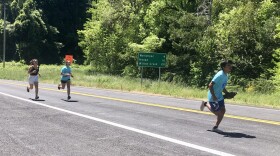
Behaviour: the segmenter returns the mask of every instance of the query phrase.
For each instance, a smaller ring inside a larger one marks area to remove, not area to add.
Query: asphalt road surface
[[[67,98],[65,90],[58,90],[56,85],[44,84],[39,84],[39,97],[44,101],[33,101],[28,98],[34,98],[34,91],[26,92],[27,82],[0,80],[0,155],[41,156],[51,155],[58,156],[90,156],[94,155],[99,156],[181,156],[192,155],[197,156],[214,155],[263,156],[274,156],[279,155],[280,145],[280,110],[231,105],[226,103],[226,115],[219,128],[224,131],[222,133],[210,132],[217,118],[208,111],[199,111],[200,101],[145,94],[72,86],[71,103],[61,100]]]

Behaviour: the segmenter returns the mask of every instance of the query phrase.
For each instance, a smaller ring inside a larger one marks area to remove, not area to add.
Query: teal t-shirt
[[[71,74],[71,68],[66,66],[65,66],[61,69],[61,73],[64,74],[68,74],[66,73]],[[65,76],[61,75],[61,80],[66,81],[70,80],[70,74],[69,76]]]
[[[215,94],[219,102],[220,101],[224,99],[224,98],[222,93],[224,88],[225,88],[227,84],[228,78],[227,74],[222,71],[224,70],[219,71],[217,74],[216,74],[212,80],[212,82],[214,82],[215,83],[213,87],[214,91]],[[211,95],[210,90],[208,90],[208,101],[211,102],[215,102],[212,97],[212,93]]]

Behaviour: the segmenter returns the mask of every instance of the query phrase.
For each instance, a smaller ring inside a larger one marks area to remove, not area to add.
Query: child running
[[[63,68],[62,66],[61,73],[61,84],[58,84],[58,89],[61,90],[59,89],[64,89],[66,84],[67,84],[67,100],[71,99],[70,92],[71,77],[73,77],[71,68],[70,66],[71,62],[68,60],[66,60],[66,64]]]
[[[215,125],[212,129],[212,131],[219,132],[221,132],[222,131],[218,129],[218,127],[222,120],[226,111],[225,107],[224,98],[222,92],[227,93],[228,93],[226,87],[228,79],[228,75],[231,71],[233,62],[229,60],[227,61],[223,61],[220,65],[221,69],[213,78],[209,84],[208,97],[209,104],[208,102],[202,101],[200,108],[201,111],[203,111],[204,107],[207,107],[211,112],[217,116],[217,119]]]
[[[36,100],[39,99],[38,92],[38,86],[39,80],[38,82],[39,77],[38,79],[39,73],[39,68],[38,61],[37,59],[33,59],[30,61],[30,65],[28,70],[29,78],[29,86],[27,86],[27,92],[30,92],[31,88],[32,90],[34,85],[35,87],[35,98]]]

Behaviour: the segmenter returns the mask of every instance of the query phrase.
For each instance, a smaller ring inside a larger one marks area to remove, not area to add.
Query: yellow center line
[[[164,105],[160,104],[156,104],[152,103],[142,102],[130,100],[116,98],[104,96],[102,96],[91,94],[84,93],[78,92],[71,92],[71,94],[73,94],[85,96],[98,98],[110,100],[123,102],[136,104],[140,105],[144,105],[153,107],[157,107],[162,108],[175,110],[189,112],[196,113],[200,114],[213,115],[211,112],[205,112],[198,110],[191,109],[178,107]],[[242,116],[230,115],[224,114],[226,115],[224,116],[229,118],[243,120],[256,122],[269,124],[276,125],[280,125],[280,122],[276,121],[266,120]],[[67,92],[65,91],[55,89],[40,87],[39,87],[40,89],[52,91],[61,92]],[[4,83],[7,84],[19,86],[25,86],[25,85],[14,83]]]

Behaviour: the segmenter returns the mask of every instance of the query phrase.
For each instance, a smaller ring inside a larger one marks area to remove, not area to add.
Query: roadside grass
[[[72,65],[72,70],[74,77],[72,80],[72,85],[79,86],[92,87],[110,89],[114,89],[124,91],[164,95],[174,97],[191,99],[198,100],[207,100],[207,89],[202,89],[190,87],[183,84],[178,84],[167,82],[160,82],[147,79],[143,79],[142,87],[140,78],[135,78],[116,76],[100,74],[91,70],[90,66]],[[230,100],[226,100],[226,103],[254,106],[260,107],[280,109],[279,98],[280,100],[280,91],[269,95],[267,94],[251,93],[240,91],[235,98]],[[6,68],[0,67],[0,79],[5,79],[23,81],[27,81],[28,76],[27,72],[28,66],[20,63],[12,62],[6,62]],[[40,65],[40,76],[39,81],[43,83],[58,84],[60,81],[60,70],[63,65]],[[229,87],[228,90],[231,91],[236,91],[233,87]]]

